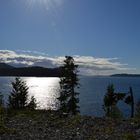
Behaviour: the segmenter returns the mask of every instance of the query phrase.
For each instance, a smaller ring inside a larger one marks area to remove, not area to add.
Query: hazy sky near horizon
[[[90,66],[91,61],[97,60],[96,69],[99,64],[99,68],[105,70],[106,66],[108,73],[122,72],[140,73],[140,4],[140,0],[0,0],[0,50],[6,50],[17,53],[17,54],[21,53],[21,55],[38,55],[42,55],[47,54],[51,59],[55,57],[59,58],[66,55],[74,55],[78,56],[78,61],[81,55],[82,63],[88,58],[88,63]],[[113,63],[115,64],[115,69],[114,67],[109,69],[110,64],[114,66]],[[92,69],[90,69],[90,73],[95,67],[92,63]],[[100,60],[106,60],[106,63]],[[103,68],[103,64],[106,64]],[[4,53],[1,51],[0,54]]]

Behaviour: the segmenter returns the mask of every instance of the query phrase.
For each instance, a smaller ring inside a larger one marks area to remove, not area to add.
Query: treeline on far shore
[[[57,111],[60,116],[65,117],[71,116],[75,115],[80,114],[79,98],[78,94],[81,94],[76,91],[77,88],[80,88],[78,73],[78,65],[75,64],[73,57],[69,56],[66,56],[62,68],[62,75],[65,75],[60,77],[60,95],[58,99],[59,101],[59,107]],[[35,98],[33,95],[29,100],[28,86],[25,84],[27,83],[20,78],[18,77],[11,83],[12,85],[12,90],[9,95],[7,103],[6,107],[3,98],[3,94],[0,94],[0,125],[5,122],[4,121],[4,116],[15,111],[27,110],[28,111],[36,110],[37,106],[37,103]],[[131,107],[130,113],[130,117],[133,118],[137,118],[139,121],[140,117],[140,100],[137,104],[136,102],[136,108],[135,105],[133,91],[132,87],[129,88],[128,93],[124,93],[120,92],[116,93],[113,84],[109,84],[111,85],[108,85],[107,90],[104,96],[103,104],[103,108],[105,113],[105,117],[116,118],[122,118],[123,114],[118,107],[118,102],[122,101],[123,102],[127,104]]]

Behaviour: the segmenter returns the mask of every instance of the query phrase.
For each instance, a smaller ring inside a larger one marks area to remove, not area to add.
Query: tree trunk
[[[130,87],[129,90],[130,90],[131,102],[131,118],[135,117],[134,116],[134,99],[132,87]]]

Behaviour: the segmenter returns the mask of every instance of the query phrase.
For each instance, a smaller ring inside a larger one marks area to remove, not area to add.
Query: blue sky
[[[87,59],[92,57],[93,61],[96,60],[111,58],[107,61],[113,64],[120,63],[119,67],[124,69],[116,69],[105,72],[108,73],[124,72],[135,73],[140,73],[140,66],[139,61],[140,57],[139,53],[140,53],[140,0],[0,0],[0,50],[6,50],[13,51],[18,54],[25,55],[37,55],[36,52],[40,52],[39,57],[43,51],[48,57],[59,59],[61,56],[70,55],[76,55],[82,59],[85,55]],[[91,69],[94,69],[93,64]],[[100,67],[102,68],[102,63]],[[0,54],[4,52],[2,51]]]

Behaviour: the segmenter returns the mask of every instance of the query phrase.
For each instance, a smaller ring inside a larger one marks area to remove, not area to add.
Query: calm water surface
[[[80,81],[81,87],[79,90],[80,94],[79,96],[80,100],[80,104],[81,114],[90,115],[101,116],[105,113],[104,112],[102,108],[103,102],[103,98],[108,84],[113,83],[117,92],[125,92],[127,93],[129,89],[129,86],[132,86],[133,88],[135,100],[136,102],[140,97],[140,78],[136,77],[80,77]],[[57,109],[58,105],[57,97],[59,97],[59,89],[60,91],[59,84],[59,78],[44,78],[28,77],[24,77],[23,80],[26,81],[27,85],[29,88],[29,97],[33,95],[36,99],[38,103],[38,108],[45,109]],[[9,92],[11,91],[11,84],[10,84],[14,79],[14,77],[0,77],[0,84],[1,82],[0,89],[3,94],[4,94],[5,100],[7,100]],[[121,102],[120,101],[119,106],[119,107],[126,115],[129,114],[130,108],[129,106]]]

